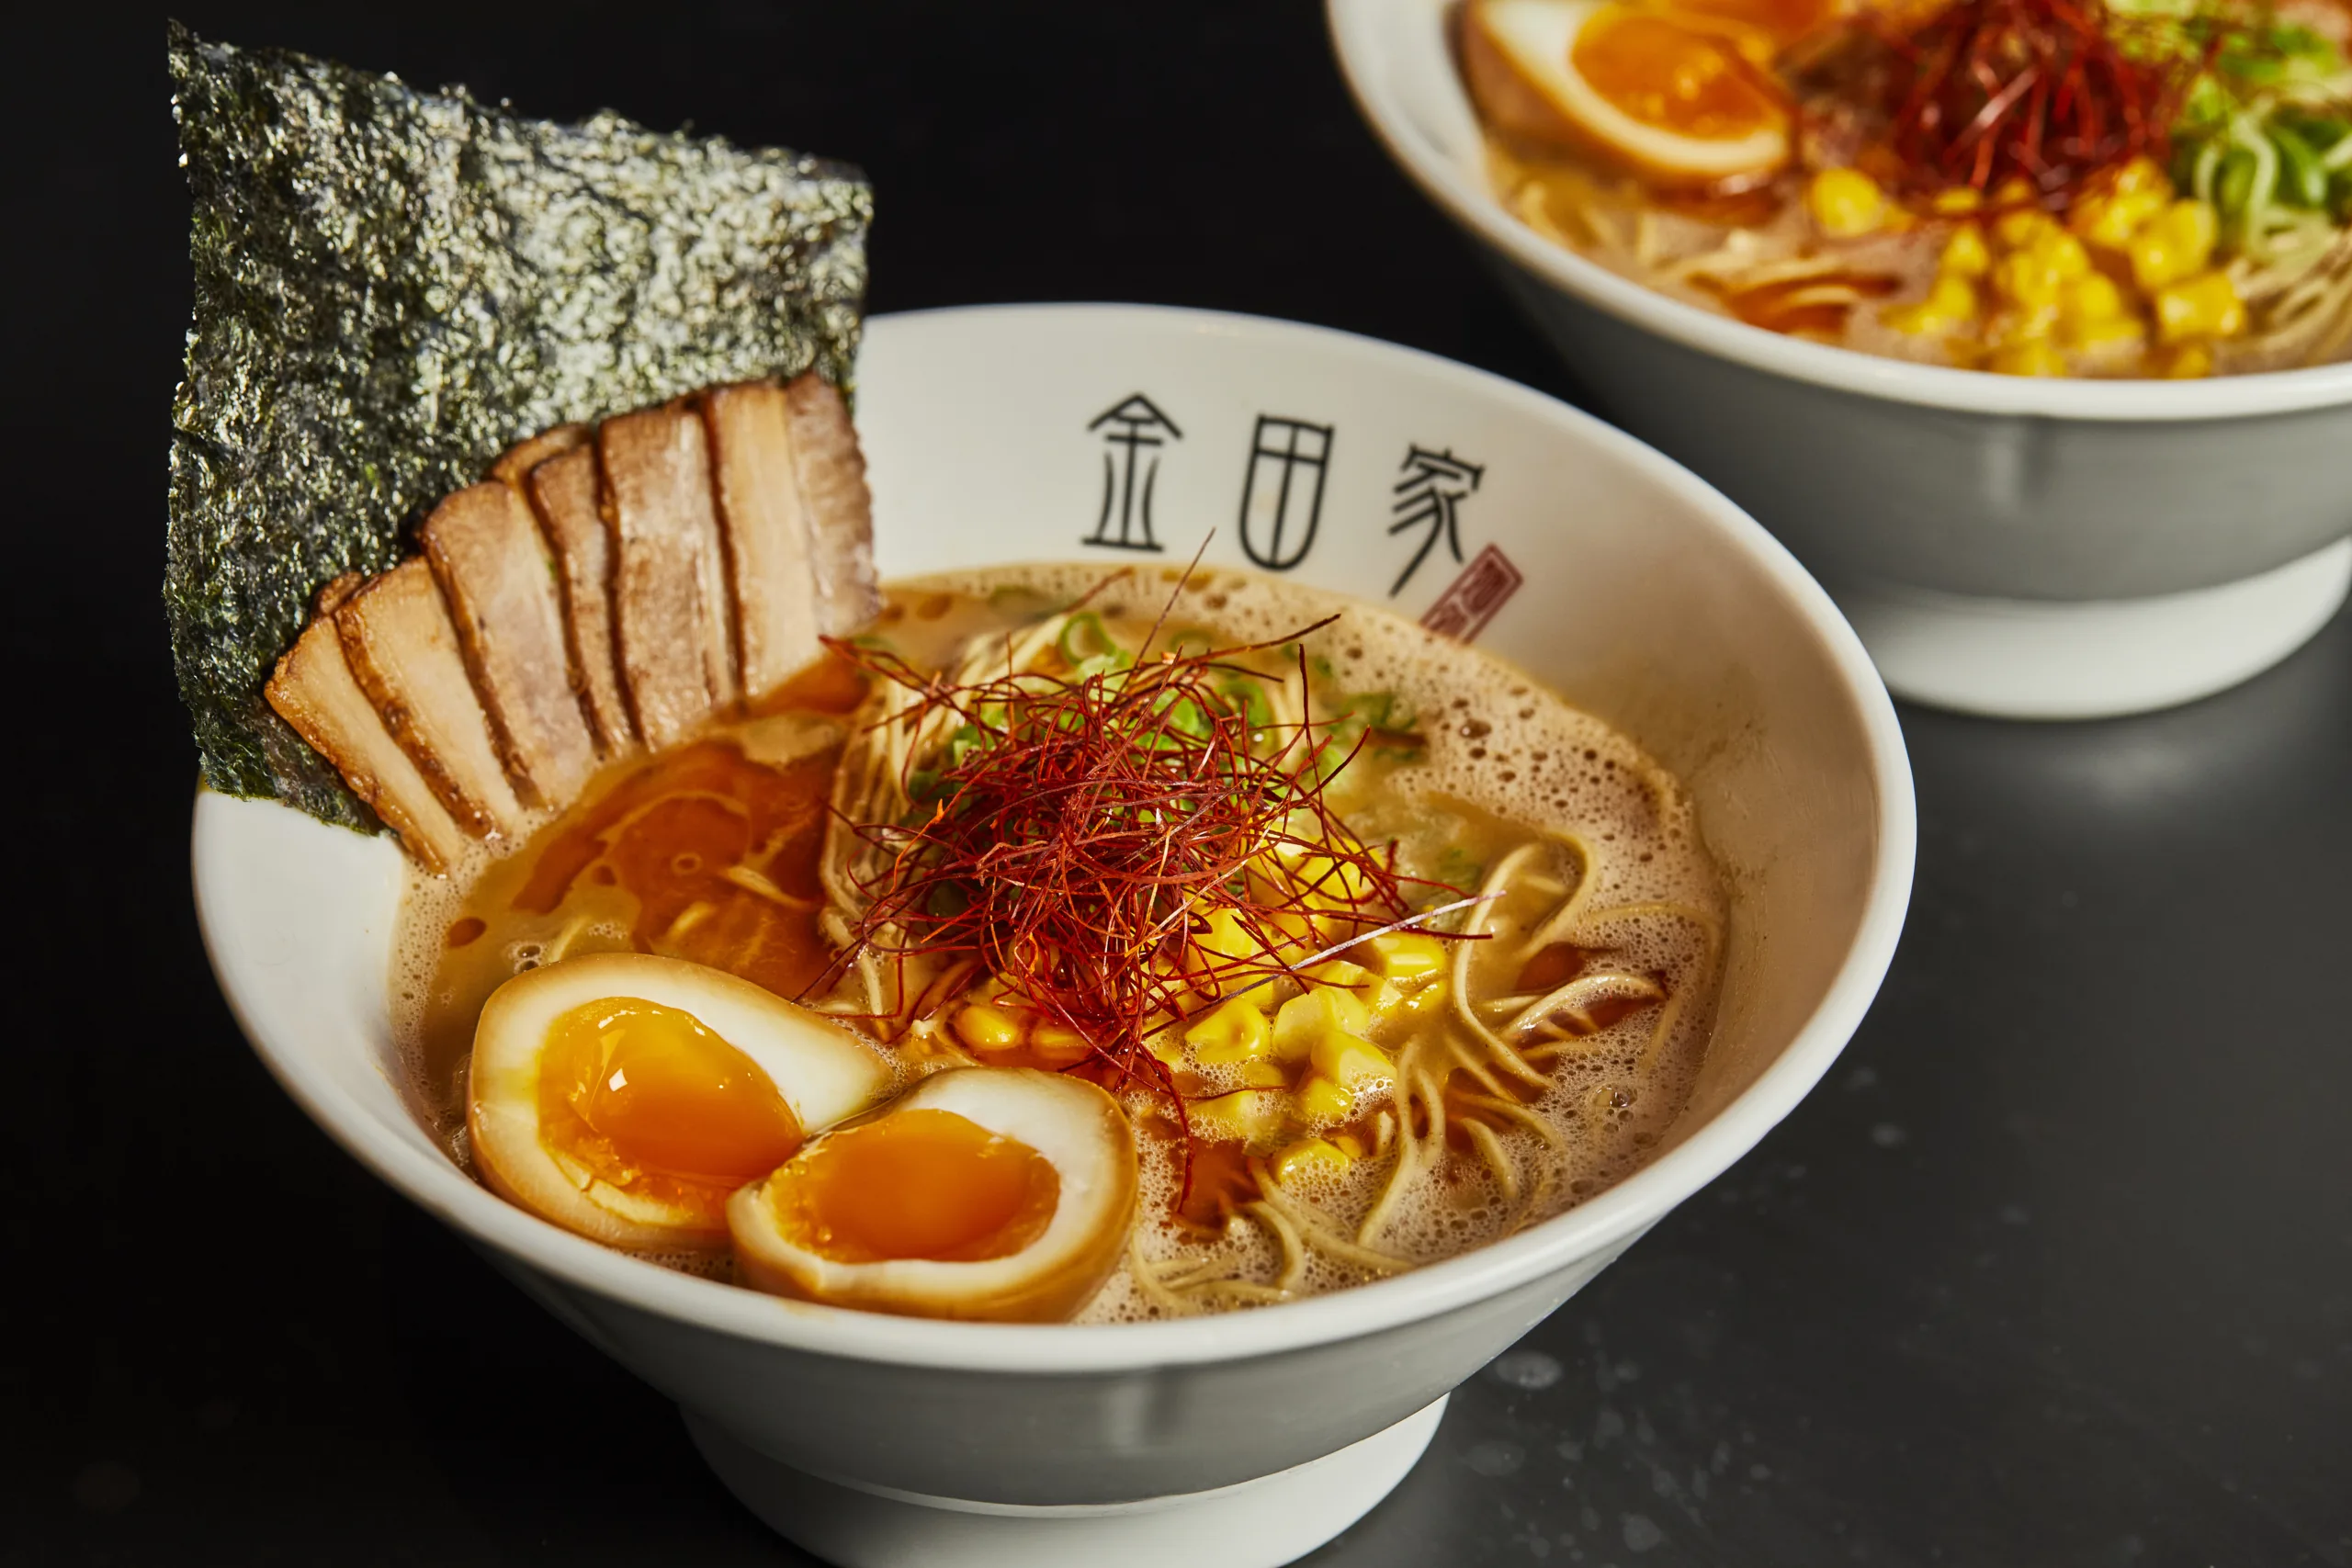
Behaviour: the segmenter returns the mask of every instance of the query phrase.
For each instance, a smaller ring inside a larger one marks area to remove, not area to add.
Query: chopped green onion
[[[1071,672],[1073,680],[1082,681],[1120,672],[1132,668],[1132,658],[1122,649],[1097,654],[1074,662]]]
[[[1092,658],[1118,651],[1118,645],[1111,637],[1097,612],[1086,611],[1072,616],[1065,623],[1057,642],[1057,650],[1068,664],[1077,666]]]
[[[1154,711],[1167,716],[1170,729],[1196,739],[1207,739],[1214,732],[1213,722],[1195,701],[1189,697],[1170,696],[1162,697]]]
[[[2211,199],[2222,218],[2233,220],[2245,211],[2253,189],[2256,170],[2256,157],[2244,148],[2233,147],[2221,158],[2219,176],[2214,184]]]
[[[2218,174],[2224,153],[2220,140],[2209,138],[2199,146],[2188,176],[2177,182],[2188,187],[2195,199],[2210,204],[2214,202]]]
[[[1270,728],[1274,721],[1272,704],[1261,683],[1255,680],[1236,676],[1219,686],[1220,694],[1231,701],[1252,732]]]
[[[951,737],[948,745],[949,763],[951,767],[960,766],[970,755],[985,748],[989,739],[979,728],[968,724],[959,728]]]
[[[2314,148],[2287,124],[2275,119],[2267,126],[2267,138],[2278,152],[2280,162],[2280,197],[2290,204],[2304,208],[2320,208],[2326,200],[2328,175]]]

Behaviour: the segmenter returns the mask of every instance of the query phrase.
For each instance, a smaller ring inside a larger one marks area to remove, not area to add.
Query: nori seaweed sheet
[[[816,368],[846,389],[857,344],[872,193],[856,169],[799,154],[647,130],[608,112],[574,127],[526,119],[448,88],[439,94],[288,51],[207,44],[174,22],[168,46],[175,117],[193,198],[194,308],[185,373],[173,410],[165,599],[178,677],[209,784],[232,794],[277,796],[325,819],[368,827],[373,818],[261,698],[263,682],[306,618],[316,588],[343,570],[380,570],[399,558],[405,531],[438,497],[473,481],[511,442],[554,425],[650,404],[717,382]]]

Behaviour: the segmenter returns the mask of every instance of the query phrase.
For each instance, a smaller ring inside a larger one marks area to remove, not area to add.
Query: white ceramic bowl
[[[1498,558],[1525,578],[1516,593],[1487,599],[1481,641],[1635,736],[1689,783],[1734,901],[1717,1033],[1694,1102],[1656,1162],[1612,1190],[1513,1239],[1390,1280],[1295,1304],[1206,1319],[1098,1328],[914,1321],[791,1303],[661,1269],[569,1235],[489,1194],[448,1161],[403,1105],[388,1026],[387,963],[403,868],[391,843],[326,827],[270,803],[198,796],[193,857],[201,926],[224,992],[258,1052],[295,1099],[357,1159],[465,1235],[566,1323],[678,1401],[719,1472],[754,1509],[819,1553],[846,1563],[1181,1562],[1277,1563],[1313,1548],[1376,1501],[1420,1452],[1446,1393],[1553,1310],[1658,1219],[1747,1151],[1824,1074],[1869,1004],[1893,953],[1910,886],[1915,829],[1908,769],[1888,697],[1833,604],[1775,541],[1711,489],[1629,437],[1526,389],[1430,356],[1327,331],[1229,316],[1124,307],[1018,307],[876,319],[861,356],[857,419],[870,459],[885,575],[1044,558],[1180,563],[1213,527],[1213,565],[1288,560],[1295,577],[1423,615],[1461,572],[1443,541],[1394,602],[1387,595],[1419,535],[1390,533],[1408,453],[1451,452],[1482,475],[1454,514],[1473,581],[1499,586]],[[1323,452],[1321,470],[1295,462],[1280,553],[1272,541],[1281,464],[1252,449]]]
[[[1838,598],[1896,692],[1940,705],[2014,716],[2072,717],[2133,711],[2203,696],[2266,668],[2308,639],[2344,600],[2352,565],[2352,365],[2191,382],[2031,379],[1904,364],[1770,333],[1646,289],[1536,234],[1502,209],[1484,176],[1478,129],[1445,36],[1452,0],[1327,0],[1337,54],[1362,111],[1398,163],[1439,205],[1482,243],[1503,282],[1610,416],[1719,485],[1792,547]]]

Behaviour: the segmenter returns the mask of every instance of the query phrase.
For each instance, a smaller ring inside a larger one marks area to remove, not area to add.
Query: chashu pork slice
[[[820,630],[831,636],[847,636],[865,626],[881,609],[873,556],[872,513],[864,457],[844,401],[831,385],[811,370],[794,379],[785,389],[800,495],[810,531],[811,555],[819,597]]]
[[[604,502],[614,551],[611,582],[617,664],[638,732],[649,746],[662,749],[737,695],[725,559],[712,489],[707,445],[700,420],[692,408],[668,405],[609,418],[599,428],[597,441]]]
[[[573,683],[554,563],[528,504],[512,484],[492,480],[455,492],[438,504],[421,528],[420,539],[447,604],[469,670],[511,784],[531,804],[561,807],[574,799],[595,765],[595,748]]]
[[[812,558],[812,532],[797,474],[788,400],[783,389],[768,381],[714,388],[701,400],[711,451],[714,489],[726,539],[743,690],[754,697],[774,689],[820,653],[823,603]]]
[[[524,810],[500,762],[487,716],[474,691],[449,614],[426,560],[413,557],[371,580],[343,602],[334,614],[352,673],[391,734],[459,825],[477,835],[516,833],[524,823]]]
[[[600,753],[610,758],[634,750],[638,738],[622,693],[616,659],[611,599],[612,549],[602,511],[595,449],[583,444],[530,468],[524,486],[557,561],[564,615],[567,649]]]
[[[430,873],[441,874],[465,852],[469,841],[416,766],[391,736],[349,668],[333,611],[361,585],[361,575],[349,572],[322,590],[319,612],[278,662],[264,694],[271,707],[338,771],[351,790],[400,835],[408,852]]]
[[[593,438],[593,427],[582,423],[567,423],[520,441],[503,454],[492,465],[486,478],[523,488],[530,473],[548,460],[582,446]]]

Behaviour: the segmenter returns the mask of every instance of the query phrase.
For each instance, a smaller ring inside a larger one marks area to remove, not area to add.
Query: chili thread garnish
[[[2037,205],[2060,208],[2136,157],[2167,158],[2170,129],[2185,93],[2207,62],[2169,50],[2128,51],[2126,28],[2100,0],[1958,0],[1906,31],[1875,16],[1864,21],[1889,52],[1883,96],[1887,126],[1873,162],[1883,166],[1882,177],[1902,195],[1922,197],[1956,186],[1995,195],[2015,179],[2027,183]]]
[[[1191,652],[1161,651],[1129,668],[1055,673],[1033,670],[959,685],[917,669],[892,650],[828,639],[833,653],[916,694],[917,702],[882,723],[914,728],[945,709],[973,739],[938,754],[905,757],[899,788],[920,808],[900,823],[843,823],[880,854],[881,869],[853,877],[865,902],[836,974],[863,950],[897,966],[899,1028],[997,976],[996,997],[1080,1035],[1091,1049],[1078,1067],[1168,1099],[1188,1135],[1182,1088],[1148,1040],[1220,999],[1280,977],[1317,983],[1299,971],[1339,945],[1413,919],[1407,890],[1461,891],[1398,870],[1394,845],[1367,846],[1336,815],[1328,789],[1374,737],[1367,728],[1344,739],[1345,718],[1316,718],[1302,638],[1329,620],[1276,641]],[[1283,722],[1250,699],[1245,682],[1298,683],[1300,719]],[[1202,942],[1222,911],[1244,937],[1238,953],[1213,952]],[[1281,648],[1296,653],[1296,673],[1274,676],[1242,660]],[[908,995],[908,965],[933,976]]]

